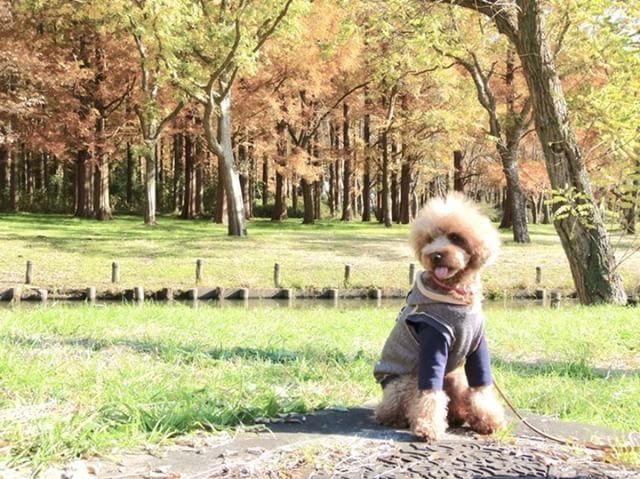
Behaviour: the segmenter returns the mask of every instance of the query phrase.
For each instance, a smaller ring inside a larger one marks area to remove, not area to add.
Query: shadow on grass
[[[167,344],[151,341],[122,339],[102,340],[87,337],[75,338],[31,338],[24,336],[9,335],[0,337],[0,341],[27,348],[44,350],[56,347],[70,347],[81,348],[97,352],[123,347],[137,353],[154,355],[165,361],[171,362],[178,360],[182,363],[189,362],[203,357],[214,360],[227,360],[240,359],[267,362],[278,364],[292,363],[300,360],[344,364],[358,360],[367,359],[373,362],[376,359],[360,350],[352,354],[347,354],[336,349],[327,349],[320,346],[316,348],[308,348],[300,351],[272,348],[237,347],[227,348],[200,348],[192,345],[172,344]]]
[[[330,362],[343,365],[353,361],[368,360],[373,365],[378,357],[378,352],[370,353],[361,350],[348,354],[336,349],[328,349],[321,346],[294,351],[288,349],[245,347],[240,346],[228,348],[221,347],[209,348],[186,344],[174,344],[145,340],[135,340],[123,338],[110,340],[102,340],[89,337],[69,338],[34,338],[16,335],[0,336],[0,341],[32,349],[45,349],[62,346],[81,348],[97,352],[114,348],[123,347],[138,353],[154,355],[165,361],[171,362],[177,360],[189,362],[204,357],[215,360],[226,360],[241,359],[282,364],[303,360],[308,361]],[[616,376],[640,377],[640,370],[630,369],[597,368],[589,365],[584,361],[516,361],[493,357],[492,364],[496,367],[507,370],[522,377],[548,376],[565,377],[583,380],[607,379]]]

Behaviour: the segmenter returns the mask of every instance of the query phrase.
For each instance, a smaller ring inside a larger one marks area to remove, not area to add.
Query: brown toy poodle
[[[410,427],[415,436],[428,441],[441,437],[448,425],[459,426],[466,423],[477,433],[491,434],[504,424],[503,407],[494,395],[487,344],[484,334],[480,271],[494,260],[499,248],[499,236],[489,219],[469,200],[456,192],[444,198],[433,198],[420,212],[411,229],[410,244],[424,270],[419,274],[384,346],[380,360],[376,363],[374,375],[383,388],[383,397],[375,412],[376,422],[395,427]]]

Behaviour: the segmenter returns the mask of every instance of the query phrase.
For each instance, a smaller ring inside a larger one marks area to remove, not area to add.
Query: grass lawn
[[[80,455],[157,442],[196,429],[216,429],[253,422],[256,417],[335,406],[350,407],[374,400],[380,392],[370,372],[397,312],[397,307],[346,309],[311,308],[307,309],[269,308],[257,309],[144,305],[146,306],[0,308],[0,457],[18,463],[39,465]],[[572,307],[556,310],[533,308],[517,310],[488,308],[488,331],[497,380],[520,409],[632,431],[640,431],[640,323],[637,309],[617,307]]]
[[[322,221],[312,226],[302,226],[298,218],[277,224],[267,220],[254,220],[249,223],[249,238],[237,240],[226,237],[226,227],[206,221],[185,221],[169,217],[160,217],[158,226],[145,228],[140,217],[117,217],[114,221],[103,223],[60,215],[0,215],[0,289],[23,283],[27,259],[34,262],[34,287],[81,288],[92,286],[102,289],[111,288],[111,261],[119,261],[121,269],[121,287],[143,286],[148,289],[195,286],[195,258],[204,258],[204,286],[272,287],[273,283],[273,263],[281,262],[283,287],[342,287],[344,263],[352,264],[351,287],[384,287],[404,288],[408,286],[408,264],[414,260],[407,245],[408,227],[399,225],[387,229],[375,223]],[[532,245],[513,244],[510,231],[502,231],[503,249],[497,263],[485,272],[485,292],[501,295],[507,291],[535,287],[535,266],[543,267],[543,286],[572,290],[572,282],[568,264],[553,228],[548,225],[530,225]],[[620,267],[629,290],[640,285],[640,254],[636,253]],[[633,238],[621,238],[614,233],[613,243],[618,244],[617,251],[620,257],[633,242]]]

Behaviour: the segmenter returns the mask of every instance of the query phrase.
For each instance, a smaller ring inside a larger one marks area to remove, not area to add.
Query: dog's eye
[[[451,233],[447,235],[447,236],[450,241],[455,244],[461,244],[464,242],[463,238],[459,235],[455,233]]]

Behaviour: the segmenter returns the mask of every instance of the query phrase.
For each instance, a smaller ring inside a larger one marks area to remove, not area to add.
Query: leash
[[[533,425],[524,418],[512,403],[506,395],[494,380],[493,385],[510,409],[522,423],[537,434],[552,441],[563,445],[574,446],[581,446],[589,449],[612,453],[619,452],[633,452],[640,451],[640,445],[630,444],[623,444],[619,446],[614,446],[610,444],[600,444],[589,441],[577,441],[554,436],[545,432]]]

